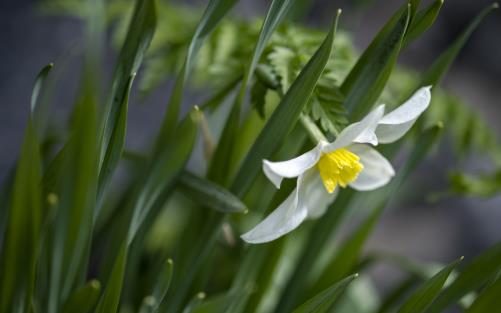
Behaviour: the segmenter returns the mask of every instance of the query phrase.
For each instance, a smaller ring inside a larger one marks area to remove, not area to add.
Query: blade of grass
[[[225,213],[245,213],[247,209],[246,205],[237,197],[225,188],[206,179],[197,176],[185,171],[180,175],[179,180],[180,188],[192,199],[201,205]]]
[[[469,263],[454,281],[446,288],[426,311],[428,313],[434,313],[443,312],[448,307],[459,300],[463,296],[481,286],[501,269],[501,244],[496,244],[477,257],[470,263]]]
[[[71,134],[60,155],[62,159],[53,161],[47,172],[53,173],[58,181],[54,186],[43,186],[56,189],[49,190],[59,196],[60,200],[57,206],[55,221],[47,247],[51,249],[50,276],[48,303],[48,311],[55,311],[72,292],[74,288],[82,283],[85,277],[86,266],[89,258],[89,253],[92,230],[92,217],[95,205],[98,173],[98,160],[97,109],[93,91],[86,85],[80,100],[75,109]]]
[[[47,77],[54,65],[53,63],[49,63],[44,67],[42,69],[37,76],[35,82],[32,92],[31,101],[31,113],[34,126],[38,133],[42,132],[43,128],[45,124],[45,120],[47,112],[46,111],[47,108],[39,105],[39,97],[42,89],[46,82]]]
[[[326,313],[332,311],[331,306],[341,297],[348,286],[359,274],[354,274],[340,281],[335,283],[330,287],[321,292],[293,311],[293,313]]]
[[[424,312],[426,309],[434,300],[439,294],[442,288],[453,269],[463,260],[463,256],[447,266],[441,270],[431,278],[418,287],[417,290],[412,293],[402,305],[398,311],[398,313],[415,313]]]
[[[206,8],[197,26],[188,48],[187,54],[180,72],[175,82],[169,101],[168,105],[156,143],[156,149],[171,136],[173,131],[177,125],[184,91],[184,86],[188,78],[191,68],[200,49],[205,41],[222,19],[231,9],[238,0],[209,0]]]
[[[445,0],[436,0],[427,7],[427,8],[420,11],[414,16],[407,32],[404,39],[403,48],[407,46],[420,36],[432,26],[436,19]]]
[[[171,281],[172,277],[173,267],[173,261],[169,258],[163,265],[157,281],[153,290],[152,295],[156,301],[156,305],[154,306],[154,310],[157,310],[159,305],[163,300],[170,286]]]
[[[127,255],[128,251],[128,246],[126,242],[123,242],[121,245],[120,251],[116,259],[110,275],[110,277],[106,285],[103,293],[94,312],[97,313],[111,313],[118,312],[120,298],[123,282],[126,264]]]
[[[112,129],[112,133],[109,140],[109,148],[105,154],[102,163],[101,169],[99,174],[98,201],[101,202],[106,189],[110,181],[116,167],[121,158],[125,142],[127,123],[127,116],[129,97],[135,75],[135,73],[128,78],[127,86],[124,91],[125,95],[121,95],[122,102],[116,116],[116,127]],[[99,209],[100,205],[98,205],[94,214],[94,220],[96,219],[99,213]]]
[[[405,33],[408,27],[411,16],[411,4],[406,7],[398,11],[398,19],[392,18],[381,30],[361,56],[340,87],[342,92],[346,97],[343,104],[349,112],[352,121],[356,121],[363,117],[371,108],[380,95],[388,80],[398,57]]]
[[[323,272],[318,277],[314,285],[309,292],[310,295],[315,294],[329,286],[332,282],[336,282],[350,273],[355,267],[359,261],[360,253],[381,215],[385,206],[383,204],[376,208],[359,226],[349,237],[349,239],[341,246],[332,260],[328,264]]]
[[[144,178],[143,184],[134,205],[132,218],[127,242],[131,243],[135,235],[152,209],[158,201],[165,201],[166,196],[173,188],[177,178],[182,171],[189,157],[194,146],[198,131],[199,113],[197,106],[194,109],[176,129],[175,132],[176,136],[164,144],[162,148],[155,157],[151,166]]]
[[[37,137],[35,128],[30,118],[27,126],[14,180],[4,244],[2,252],[2,264],[0,275],[0,312],[13,312],[17,310],[27,313],[31,306],[31,302],[35,281],[36,260],[38,253],[40,228],[42,215],[41,206],[41,193],[40,186],[41,164]]]
[[[92,234],[92,221],[97,189],[98,167],[98,153],[96,104],[92,98],[92,94],[86,91],[87,96],[83,98],[77,109],[72,138],[70,139],[69,150],[70,165],[67,171],[66,186],[61,197],[63,202],[58,210],[68,210],[66,241],[64,252],[62,295],[63,299],[69,295],[73,287],[79,284],[85,276],[86,266],[89,256],[88,249]]]
[[[473,32],[484,18],[491,12],[499,7],[498,3],[493,3],[480,12],[475,18],[463,31],[458,38],[456,38],[452,44],[441,54],[433,64],[425,73],[422,78],[421,86],[434,85],[438,85],[443,77],[447,72],[464,45]]]
[[[466,313],[478,313],[491,312],[495,308],[501,308],[501,279],[498,279],[495,283],[487,287],[476,299],[473,303],[466,311]]]
[[[103,191],[117,166],[124,144],[124,140],[126,129],[125,119],[127,110],[127,104],[128,90],[130,89],[131,79],[138,70],[155,31],[156,23],[156,17],[155,0],[137,0],[134,11],[125,40],[121,49],[113,76],[111,91],[109,99],[104,108],[104,118],[101,131],[100,164],[100,185],[98,195],[102,196]]]
[[[86,313],[91,312],[92,309],[96,304],[99,298],[101,286],[98,280],[93,280],[88,283],[73,293],[63,305],[61,311],[63,313]]]
[[[268,41],[278,25],[282,22],[294,1],[292,0],[273,0],[271,4],[261,28],[259,36],[254,49],[250,64],[246,68],[241,85],[227,120],[210,166],[208,176],[218,182],[224,182],[229,179],[227,170],[226,169],[232,157],[234,146],[240,123],[241,107],[244,101],[248,86],[258,62]]]

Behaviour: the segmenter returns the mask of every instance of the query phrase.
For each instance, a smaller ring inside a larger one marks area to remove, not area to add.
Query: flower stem
[[[324,135],[311,118],[307,115],[302,113],[300,116],[300,121],[310,137],[312,141],[317,142],[323,141],[327,141],[326,137]]]

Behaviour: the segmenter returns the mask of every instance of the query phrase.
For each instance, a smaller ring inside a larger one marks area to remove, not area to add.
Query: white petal
[[[391,143],[401,138],[413,125],[417,118],[428,108],[431,98],[431,86],[423,87],[414,93],[414,95],[396,109],[382,117],[376,130],[376,134],[380,143]]]
[[[320,176],[317,171],[311,184],[309,184],[305,193],[306,197],[304,200],[304,204],[307,208],[308,212],[308,219],[315,219],[323,216],[327,209],[330,204],[334,201],[337,196],[339,189],[339,185],[334,192],[329,194],[326,190],[324,186]]]
[[[377,139],[374,133],[379,121],[384,113],[384,105],[380,105],[372,111],[365,117],[360,121],[352,124],[346,127],[339,135],[334,142],[324,147],[323,151],[327,153],[350,145],[352,142],[377,144]]]
[[[366,191],[376,189],[387,184],[395,174],[393,167],[387,159],[374,149],[368,146],[359,144],[348,147],[350,151],[356,154],[360,157],[360,162],[363,164],[364,168],[359,174],[355,181],[351,182],[350,186],[355,189],[361,191]]]
[[[240,237],[245,241],[254,244],[268,242],[276,239],[288,233],[298,227],[305,219],[308,213],[306,207],[302,205],[301,198],[304,194],[311,179],[304,179],[309,176],[304,174],[299,176],[297,182],[297,186],[294,190],[283,203],[255,227]]]
[[[279,162],[271,162],[267,160],[263,160],[263,170],[265,174],[272,183],[279,189],[283,178],[291,178],[300,176],[302,174],[317,163],[320,157],[321,153],[321,149],[322,143],[319,143],[316,147],[309,151],[293,159],[285,161]]]

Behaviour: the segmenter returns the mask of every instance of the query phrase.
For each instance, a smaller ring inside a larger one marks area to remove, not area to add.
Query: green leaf
[[[432,26],[436,19],[445,0],[436,0],[427,7],[427,8],[420,11],[414,16],[407,32],[404,39],[403,47],[405,47],[420,36]]]
[[[264,21],[255,47],[253,53],[251,61],[244,74],[243,80],[239,91],[226,122],[220,139],[209,169],[208,177],[217,182],[223,183],[228,180],[228,171],[225,170],[232,158],[235,142],[240,124],[241,107],[244,100],[249,82],[260,58],[266,44],[277,27],[285,16],[293,1],[294,0],[273,0]]]
[[[328,264],[322,274],[319,275],[317,280],[310,293],[316,293],[325,288],[333,281],[337,281],[349,274],[355,267],[358,263],[360,254],[367,240],[383,211],[385,205],[379,205],[356,230],[352,233],[347,241],[341,246],[332,260]]]
[[[221,20],[230,10],[238,0],[210,0],[197,26],[194,34],[192,38],[180,73],[177,78],[169,100],[168,107],[162,123],[161,129],[156,144],[157,148],[165,142],[169,136],[171,136],[177,124],[184,90],[184,86],[187,80],[193,63],[201,47],[207,38],[217,26]]]
[[[401,10],[402,12],[398,19],[392,18],[382,29],[361,56],[346,78],[341,86],[341,92],[345,94],[346,98],[344,105],[348,110],[350,114],[350,118],[355,121],[364,116],[371,108],[380,95],[388,80],[398,57],[405,33],[407,29],[411,15],[411,5]]]
[[[99,176],[98,199],[101,199],[110,181],[116,167],[121,158],[125,142],[127,122],[127,115],[129,98],[130,92],[135,75],[136,74],[132,74],[127,81],[127,86],[124,91],[125,93],[121,98],[123,102],[120,106],[119,110],[116,114],[116,126],[112,131],[109,141],[108,147],[101,165]],[[99,212],[95,212],[94,218],[96,218]]]
[[[37,136],[30,118],[27,126],[14,180],[10,203],[7,226],[2,254],[0,277],[0,312],[12,312],[17,311],[28,312],[31,307],[31,301],[35,280],[35,272],[40,240],[39,236],[42,218],[40,181],[41,177],[41,164]]]
[[[438,85],[443,77],[447,72],[460,51],[473,32],[484,18],[487,15],[494,10],[498,8],[498,4],[494,3],[483,10],[476,17],[463,31],[457,39],[443,52],[426,72],[423,76],[421,86],[433,85]]]
[[[481,292],[473,303],[466,311],[466,313],[480,313],[491,312],[495,308],[501,308],[501,279],[498,280]]]
[[[202,304],[204,299],[205,299],[206,295],[204,292],[199,292],[191,299],[183,310],[182,313],[189,313],[193,312],[194,309],[198,307]]]
[[[49,63],[40,71],[36,78],[34,86],[32,91],[31,102],[31,114],[35,129],[40,132],[45,124],[46,110],[47,108],[38,105],[40,93],[42,89],[46,82],[47,77],[54,65],[53,63]]]
[[[63,299],[69,295],[72,288],[80,283],[85,274],[89,257],[89,248],[92,235],[93,216],[97,190],[98,168],[98,153],[96,103],[92,100],[92,95],[87,92],[82,99],[77,108],[71,136],[69,140],[67,153],[69,165],[65,171],[63,180],[64,185],[61,191],[61,203],[58,208],[59,214],[65,216],[57,221],[66,224],[66,232],[60,235],[65,238],[63,270],[61,290]],[[54,267],[53,270],[61,270]]]
[[[225,213],[243,213],[247,211],[246,205],[237,197],[225,188],[208,180],[185,171],[180,175],[179,179],[180,187],[189,197],[203,206],[206,206],[211,209]]]
[[[118,62],[114,72],[111,93],[105,107],[104,112],[105,116],[102,127],[100,155],[100,171],[101,175],[100,180],[101,188],[105,186],[112,175],[116,167],[123,148],[126,129],[126,116],[129,90],[134,76],[138,71],[144,55],[150,43],[154,33],[156,25],[156,19],[155,0],[137,0],[132,19],[129,25],[129,29],[118,58]]]
[[[287,135],[292,129],[313,91],[317,82],[331,55],[339,14],[339,12],[330,31],[322,44],[315,53],[288,90],[258,136],[244,160],[242,165],[235,178],[231,190],[238,196],[243,196],[249,188],[260,169],[262,160],[271,156],[278,148]]]
[[[140,313],[152,313],[156,312],[156,308],[158,307],[158,303],[156,299],[152,296],[148,296],[143,299],[139,312]]]
[[[470,263],[469,263],[454,281],[445,289],[431,306],[427,309],[426,313],[435,313],[442,312],[449,306],[457,301],[463,296],[472,291],[480,287],[496,274],[501,268],[501,244],[496,244],[477,257]]]
[[[163,266],[158,276],[158,279],[152,293],[152,295],[157,302],[153,309],[157,310],[158,306],[163,300],[170,286],[173,270],[173,262],[170,258],[165,262],[164,262]]]
[[[129,231],[128,242],[131,243],[137,232],[149,214],[153,207],[160,207],[155,205],[158,201],[165,201],[166,196],[172,191],[177,178],[183,169],[191,153],[195,143],[198,131],[198,126],[200,118],[198,108],[195,107],[184,120],[175,130],[175,136],[169,139],[161,148],[151,162],[151,165],[145,171],[142,183],[133,207],[133,214]]]
[[[311,299],[293,311],[293,313],[324,313],[331,312],[331,308],[335,301],[339,299],[342,295],[345,290],[348,286],[359,274],[354,274],[334,284],[330,287],[321,292]]]
[[[118,312],[120,298],[121,292],[123,285],[123,281],[125,272],[128,247],[127,243],[123,242],[121,246],[120,251],[116,259],[111,272],[110,277],[105,287],[104,291],[94,312],[97,313],[111,313]]]
[[[99,299],[101,286],[98,280],[93,280],[88,283],[73,293],[66,301],[62,307],[61,312],[64,313],[86,313],[91,311],[94,307]]]
[[[420,286],[411,295],[403,304],[398,311],[398,313],[415,313],[424,312],[426,309],[434,300],[437,297],[446,281],[452,271],[463,259],[463,256],[461,258],[453,262],[444,268]]]

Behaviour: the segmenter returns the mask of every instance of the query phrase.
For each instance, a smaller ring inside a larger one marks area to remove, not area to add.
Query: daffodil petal
[[[315,219],[320,217],[324,215],[329,205],[334,201],[337,196],[339,189],[339,187],[335,189],[333,193],[328,193],[324,187],[320,175],[316,174],[312,181],[306,188],[304,204],[307,208],[308,212],[308,219]]]
[[[391,143],[401,138],[413,125],[417,119],[429,106],[431,99],[431,86],[423,87],[416,91],[411,98],[394,110],[381,118],[375,132],[380,143]]]
[[[307,209],[300,200],[304,196],[307,184],[308,184],[310,175],[303,174],[298,177],[297,186],[284,202],[278,206],[275,210],[256,226],[248,232],[242,235],[241,237],[245,242],[256,244],[272,241],[290,232],[299,226],[304,221],[308,214]]]
[[[291,178],[299,176],[312,167],[317,163],[320,157],[321,153],[321,148],[322,144],[318,144],[315,148],[293,159],[285,161],[279,162],[271,162],[267,160],[263,160],[263,170],[265,174],[272,183],[279,189],[283,178]]]
[[[355,144],[349,147],[349,150],[356,154],[360,157],[360,161],[364,167],[358,176],[350,185],[353,188],[360,191],[366,191],[379,188],[387,184],[395,174],[395,172],[390,162],[376,150],[368,146],[359,144]]]
[[[323,146],[323,152],[327,153],[347,146],[354,142],[363,143],[370,143],[376,145],[377,143],[377,139],[374,133],[379,121],[384,113],[384,105],[380,105],[372,111],[365,117],[360,121],[352,124],[346,127],[339,135],[333,143]]]

